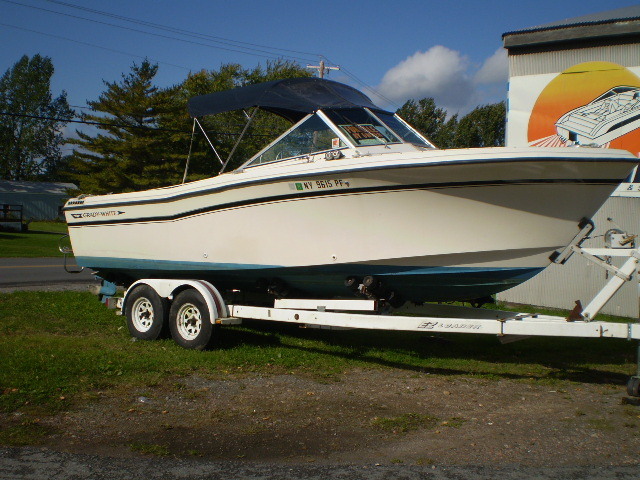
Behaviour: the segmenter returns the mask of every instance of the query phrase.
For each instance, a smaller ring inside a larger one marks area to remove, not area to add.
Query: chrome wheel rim
[[[200,310],[195,305],[187,303],[182,305],[177,314],[177,328],[181,337],[187,340],[193,340],[199,336],[202,326],[202,319]]]
[[[154,320],[154,314],[153,307],[149,299],[141,297],[134,302],[132,309],[132,321],[135,328],[140,332],[147,332],[152,327]]]

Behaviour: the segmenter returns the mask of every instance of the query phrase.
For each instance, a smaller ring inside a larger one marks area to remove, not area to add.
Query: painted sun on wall
[[[623,66],[608,62],[589,62],[576,65],[566,70],[553,79],[542,91],[533,108],[528,125],[528,141],[530,146],[569,146],[575,144],[624,149],[639,156],[640,150],[640,78]]]

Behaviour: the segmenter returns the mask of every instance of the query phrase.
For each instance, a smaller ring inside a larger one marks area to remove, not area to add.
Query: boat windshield
[[[322,110],[332,122],[337,125],[340,129],[354,145],[358,146],[379,145],[391,143],[402,143],[402,140],[392,131],[373,116],[365,109],[348,109]]]
[[[606,92],[589,103],[594,103],[605,99],[621,93],[629,92],[638,91],[637,87],[620,86],[612,89]]]
[[[253,166],[285,159],[304,156],[347,146],[340,135],[355,146],[363,146],[384,145],[394,143],[410,143],[429,148],[434,148],[431,144],[414,131],[398,117],[392,114],[377,111],[373,114],[365,108],[350,108],[348,109],[333,109],[321,110],[332,125],[317,114],[310,115],[282,135],[273,143],[257,154],[246,166]]]
[[[286,133],[274,143],[258,154],[247,166],[262,164],[288,158],[296,157],[338,148],[346,146],[324,121],[316,115],[312,115],[304,121]]]
[[[427,141],[421,137],[404,123],[397,115],[393,115],[386,113],[376,112],[376,116],[389,127],[406,142],[432,148],[434,147]]]

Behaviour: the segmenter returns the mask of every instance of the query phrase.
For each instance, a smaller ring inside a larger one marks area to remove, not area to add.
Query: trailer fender
[[[217,319],[223,318],[227,318],[229,315],[228,309],[219,291],[209,282],[202,280],[152,279],[141,279],[132,284],[128,289],[123,299],[122,310],[126,310],[126,304],[129,293],[137,286],[141,284],[145,284],[154,289],[159,296],[171,300],[180,292],[188,288],[193,288],[201,294],[207,305],[209,311],[211,323],[215,323]]]

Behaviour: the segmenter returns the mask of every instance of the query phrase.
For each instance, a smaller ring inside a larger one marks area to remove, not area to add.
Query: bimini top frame
[[[313,77],[304,77],[272,81],[194,97],[188,101],[188,111],[194,118],[194,133],[196,121],[222,165],[220,173],[224,171],[253,118],[259,108],[281,116],[294,124],[291,128],[242,165],[239,169],[260,164],[345,148],[355,148],[366,145],[387,145],[397,143],[409,143],[425,148],[436,147],[398,116],[378,107],[363,93],[347,85]],[[248,121],[227,159],[223,162],[196,117],[210,115],[240,109],[244,110]],[[254,107],[251,116],[247,115],[245,109]],[[186,180],[187,165],[184,178]]]

